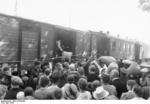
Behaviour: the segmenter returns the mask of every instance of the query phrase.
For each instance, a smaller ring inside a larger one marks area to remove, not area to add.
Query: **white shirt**
[[[83,92],[79,92],[78,95],[77,100],[90,100],[92,98],[90,92],[89,91],[85,91]]]

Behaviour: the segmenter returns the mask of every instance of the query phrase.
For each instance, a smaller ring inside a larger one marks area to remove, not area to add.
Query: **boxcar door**
[[[22,42],[21,40],[22,44],[21,49],[21,60],[33,60],[37,58],[39,58],[40,54],[39,52],[41,51],[39,49],[40,45],[39,41],[40,35],[40,28],[35,24],[31,22],[25,21],[25,22],[23,21],[21,25],[21,32],[22,38],[21,36],[22,40],[21,38]]]

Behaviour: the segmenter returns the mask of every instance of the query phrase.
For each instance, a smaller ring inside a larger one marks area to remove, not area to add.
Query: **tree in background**
[[[139,0],[139,7],[144,11],[150,12],[150,0]]]

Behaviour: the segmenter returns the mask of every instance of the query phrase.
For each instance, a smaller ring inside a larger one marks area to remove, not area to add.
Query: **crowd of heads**
[[[140,68],[138,64],[132,64],[128,65],[124,64],[120,61],[107,64],[103,63],[98,60],[92,59],[87,59],[73,60],[69,62],[68,60],[64,60],[60,62],[53,61],[49,62],[34,62],[34,64],[30,64],[22,65],[19,69],[14,65],[5,64],[1,65],[0,72],[0,99],[7,99],[30,100],[137,100],[135,99],[142,100],[146,100],[150,99],[150,70],[147,68]]]

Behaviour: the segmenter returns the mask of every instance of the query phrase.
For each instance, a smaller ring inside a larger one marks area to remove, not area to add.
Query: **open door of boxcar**
[[[64,51],[72,52],[74,56],[75,52],[76,38],[76,32],[72,30],[69,30],[61,28],[55,28],[55,38],[54,45],[55,43],[54,52],[55,57],[57,55],[61,56],[61,54],[57,54],[60,52],[58,52],[59,50],[57,46],[56,41],[60,40],[61,42],[61,47],[62,47]]]

